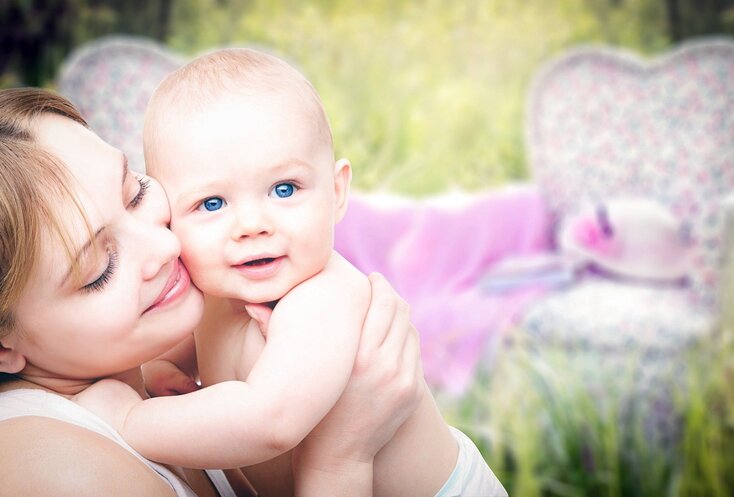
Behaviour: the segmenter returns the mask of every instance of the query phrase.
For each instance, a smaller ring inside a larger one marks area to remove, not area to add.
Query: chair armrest
[[[721,302],[722,320],[725,325],[734,325],[734,310],[730,304],[734,301],[734,194],[730,194],[722,198],[721,203],[724,217],[722,239],[722,290]]]

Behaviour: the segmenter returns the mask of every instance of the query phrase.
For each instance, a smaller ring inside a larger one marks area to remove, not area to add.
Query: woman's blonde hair
[[[72,245],[56,208],[59,201],[70,201],[77,209],[89,228],[89,223],[70,184],[70,176],[61,162],[41,148],[35,141],[32,127],[35,120],[42,115],[49,113],[63,116],[87,127],[85,120],[68,100],[50,91],[35,88],[0,89],[0,339],[14,328],[13,310],[39,258],[41,242],[47,230],[59,237],[66,252],[72,261]]]

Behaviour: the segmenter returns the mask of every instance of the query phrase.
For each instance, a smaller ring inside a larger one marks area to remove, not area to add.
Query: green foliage
[[[429,0],[421,2],[374,0],[267,1],[263,0],[206,0],[175,3],[169,44],[190,55],[214,46],[234,44],[267,47],[294,62],[306,73],[321,94],[332,123],[338,155],[352,159],[356,187],[364,190],[385,189],[413,195],[425,195],[457,188],[474,190],[528,177],[523,145],[524,99],[533,73],[543,61],[572,44],[594,42],[616,43],[649,53],[668,46],[660,2],[638,0],[622,2],[572,0],[482,1]]]
[[[52,82],[60,65],[71,50],[78,45],[101,36],[116,33],[124,33],[162,39],[167,35],[171,0],[127,0],[123,2],[116,0],[4,0],[0,6],[0,87],[15,85],[44,86]]]
[[[542,62],[564,49],[580,43],[611,43],[651,55],[669,46],[670,39],[712,32],[732,32],[734,1],[705,2],[703,6],[692,0],[422,0],[279,0],[64,0],[0,2],[0,45],[10,48],[0,52],[0,86],[20,84],[49,85],[60,63],[75,45],[106,34],[127,33],[162,39],[187,55],[224,45],[253,45],[269,48],[299,64],[321,93],[332,121],[338,153],[353,159],[356,187],[367,190],[383,188],[413,195],[425,195],[457,188],[474,190],[528,177],[528,168],[523,147],[524,101],[531,78]]]

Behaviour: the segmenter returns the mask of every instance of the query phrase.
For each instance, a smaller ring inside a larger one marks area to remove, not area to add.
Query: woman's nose
[[[168,201],[160,185],[151,179],[149,190],[144,203],[133,218],[133,231],[136,243],[136,249],[142,259],[142,277],[146,280],[155,278],[163,266],[180,256],[181,248],[178,238],[170,231],[169,226],[171,219],[171,213]]]
[[[178,238],[166,227],[168,226],[152,226],[148,231],[146,241],[140,244],[140,249],[145,259],[142,268],[142,276],[144,280],[154,279],[163,267],[173,260],[179,258],[181,251],[181,246]]]

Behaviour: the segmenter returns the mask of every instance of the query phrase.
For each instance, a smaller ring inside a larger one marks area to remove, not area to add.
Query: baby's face
[[[312,116],[298,99],[286,95],[232,96],[224,97],[200,110],[169,118],[157,135],[154,154],[155,174],[162,183],[168,196],[172,213],[171,228],[180,239],[182,246],[182,258],[196,285],[207,294],[250,302],[268,302],[278,300],[296,285],[319,272],[326,264],[333,247],[334,225],[341,212],[349,181],[349,164],[341,161],[335,165],[331,146],[320,135]]]

